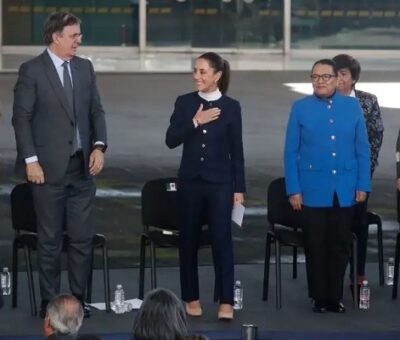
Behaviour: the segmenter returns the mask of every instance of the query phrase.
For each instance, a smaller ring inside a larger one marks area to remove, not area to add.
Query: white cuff
[[[36,162],[38,162],[38,158],[35,154],[34,156],[29,157],[25,159],[25,163],[28,164]]]
[[[105,143],[101,141],[97,141],[93,144],[96,145],[105,145]]]

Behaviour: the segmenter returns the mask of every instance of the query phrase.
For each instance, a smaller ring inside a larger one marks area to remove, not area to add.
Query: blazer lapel
[[[61,82],[56,69],[50,57],[45,50],[42,55],[43,56],[43,60],[45,67],[45,73],[48,79],[54,90],[56,96],[61,103],[64,110],[71,120],[73,121],[75,120],[74,115],[73,108],[70,107]]]

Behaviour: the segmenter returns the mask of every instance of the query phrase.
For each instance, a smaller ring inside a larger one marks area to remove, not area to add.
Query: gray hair
[[[51,327],[57,334],[72,335],[76,335],[81,327],[84,315],[82,306],[79,300],[73,296],[68,294],[61,294],[54,297],[49,303],[46,310],[48,319]]]
[[[160,288],[151,291],[147,294],[139,311],[134,322],[133,333],[133,339],[138,340],[179,340],[184,339],[187,334],[186,314],[182,303],[172,291]]]

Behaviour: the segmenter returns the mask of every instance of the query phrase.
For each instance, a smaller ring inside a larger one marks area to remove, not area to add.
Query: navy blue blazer
[[[295,102],[288,123],[285,148],[285,172],[287,195],[302,194],[304,205],[312,207],[332,207],[334,193],[337,193],[341,208],[355,205],[356,191],[369,192],[371,188],[370,177],[370,150],[364,117],[357,99],[350,97],[344,96],[336,92],[331,99],[322,99],[314,95],[306,97]]]
[[[166,133],[166,144],[171,149],[183,144],[183,151],[178,178],[191,180],[199,177],[212,183],[227,183],[232,182],[234,192],[245,192],[244,158],[243,153],[241,109],[239,102],[225,95],[215,101],[209,102],[201,98],[196,91],[178,97],[175,103],[175,108],[170,120],[170,125]],[[196,128],[193,123],[193,118],[199,107],[202,103],[204,110],[214,107],[221,108],[221,113],[218,119]]]

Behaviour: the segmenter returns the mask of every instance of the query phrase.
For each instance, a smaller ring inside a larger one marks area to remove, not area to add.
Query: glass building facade
[[[195,48],[223,48],[235,50],[246,49],[281,49],[286,39],[290,39],[290,48],[295,49],[355,48],[364,49],[400,49],[400,0],[294,0],[288,1],[290,12],[290,36],[284,36],[284,11],[288,9],[284,5],[284,0],[93,0],[2,0],[2,45],[42,45],[42,27],[45,17],[53,11],[70,11],[81,18],[85,45],[98,46],[138,46],[141,26],[145,31],[145,47],[150,48],[188,49]],[[144,18],[140,18],[140,8],[145,5]],[[139,25],[141,21],[145,22],[144,26]]]

